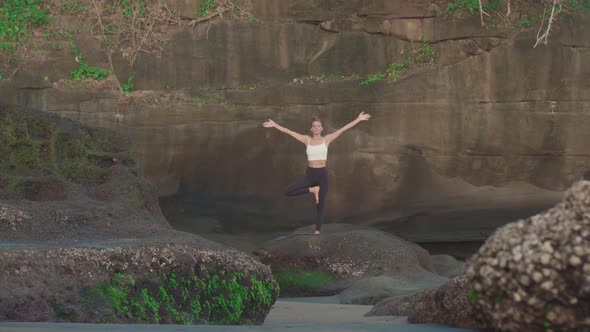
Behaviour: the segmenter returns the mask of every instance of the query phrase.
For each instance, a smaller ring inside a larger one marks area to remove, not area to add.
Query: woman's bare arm
[[[297,140],[304,144],[308,144],[309,136],[300,134],[295,132],[276,123],[273,120],[269,119],[269,120],[263,123],[263,126],[267,128],[275,128],[280,131],[291,136]]]
[[[326,135],[326,144],[328,144],[336,139],[344,132],[355,126],[357,124],[362,121],[368,121],[370,117],[370,115],[363,112],[361,112],[357,118],[338,130],[333,133]]]

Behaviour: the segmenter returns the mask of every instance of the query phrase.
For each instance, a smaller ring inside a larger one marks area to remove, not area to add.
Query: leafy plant
[[[362,85],[367,85],[373,83],[386,77],[391,80],[395,80],[401,78],[404,74],[405,69],[414,64],[419,63],[427,63],[432,59],[434,52],[431,47],[429,39],[427,36],[423,36],[420,41],[421,41],[421,45],[416,49],[415,47],[413,51],[414,56],[409,56],[401,63],[394,63],[390,64],[385,73],[379,73],[369,77],[365,80],[360,83]]]
[[[217,98],[211,97],[194,97],[190,100],[193,102],[200,103],[208,103],[217,104],[222,103],[222,100]]]
[[[46,8],[42,8],[43,0],[5,0],[0,3],[0,51],[15,52],[18,45],[22,45],[26,39],[30,36],[30,28],[33,26],[39,26],[48,23],[49,16],[49,12]]]
[[[253,15],[249,15],[248,17],[248,21],[251,22],[258,23],[262,24],[263,22],[263,21],[257,18]]]
[[[121,0],[121,4],[123,8],[123,14],[128,17],[132,17],[135,12],[140,19],[141,18],[145,17],[146,12],[145,8],[145,4],[143,0]]]
[[[523,27],[527,28],[532,26],[532,23],[529,18],[527,14],[524,14],[522,17],[521,21],[520,26]]]
[[[395,64],[390,64],[390,65],[387,71],[388,77],[390,79],[397,79],[402,77],[404,72],[401,70],[406,67],[406,63],[393,63]]]
[[[571,11],[576,12],[589,13],[590,11],[590,0],[562,0],[562,4],[568,9]]]
[[[112,72],[109,70],[98,67],[90,66],[84,63],[83,57],[76,47],[72,41],[72,54],[76,57],[79,67],[71,71],[71,75],[74,80],[80,80],[89,78],[99,80],[105,80]]]
[[[125,92],[130,92],[134,91],[134,77],[132,74],[130,77],[129,75],[127,82],[120,82],[121,89]]]
[[[87,12],[89,8],[89,4],[85,2],[81,1],[73,0],[61,0],[61,11],[64,13],[72,15],[80,14],[85,13]]]
[[[462,9],[466,9],[472,14],[479,10],[479,0],[456,0],[448,4],[444,12],[444,13],[448,14],[452,14],[456,11]],[[497,10],[499,6],[499,0],[495,0],[487,1],[483,0],[482,7],[483,11],[490,11]]]
[[[428,61],[433,57],[434,53],[430,45],[429,37],[425,36],[424,35],[421,39],[422,45],[419,49],[415,57],[415,61],[418,62],[423,62]]]
[[[105,80],[112,72],[109,70],[97,67],[89,66],[81,62],[78,68],[71,71],[71,75],[74,80],[80,80],[89,78],[90,79],[101,80]]]
[[[199,15],[200,17],[204,17],[210,14],[210,11],[216,8],[217,5],[216,4],[215,0],[202,0],[199,6]]]
[[[361,85],[366,85],[374,83],[384,78],[385,78],[385,73],[378,73],[368,77],[367,79],[362,81],[360,84]]]

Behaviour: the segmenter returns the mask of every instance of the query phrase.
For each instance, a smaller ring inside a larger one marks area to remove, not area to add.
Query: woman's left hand
[[[368,121],[371,116],[363,111],[359,114],[358,119],[361,121]]]

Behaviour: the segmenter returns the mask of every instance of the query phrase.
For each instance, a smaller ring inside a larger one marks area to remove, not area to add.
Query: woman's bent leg
[[[310,192],[309,189],[311,185],[307,177],[303,178],[303,179],[293,183],[289,185],[288,186],[285,192],[285,195],[290,196],[294,196],[298,195],[307,194]]]

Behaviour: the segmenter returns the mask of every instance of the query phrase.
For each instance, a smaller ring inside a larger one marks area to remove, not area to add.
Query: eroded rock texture
[[[147,97],[138,92],[133,102],[120,102],[110,89],[52,86],[78,64],[66,55],[69,46],[57,51],[47,42],[41,55],[32,55],[11,80],[2,82],[0,98],[36,107],[90,124],[127,132],[137,143],[140,166],[160,187],[163,208],[172,223],[189,223],[197,217],[217,218],[224,231],[278,230],[309,224],[314,211],[310,200],[282,198],[283,187],[302,176],[305,168],[304,146],[286,136],[259,126],[268,117],[298,132],[307,133],[312,114],[322,117],[327,133],[344,125],[365,109],[373,119],[352,129],[330,147],[329,163],[331,187],[328,199],[328,222],[370,222],[413,241],[484,240],[495,228],[509,221],[534,214],[555,204],[563,191],[590,165],[588,104],[590,65],[587,34],[590,20],[585,15],[561,16],[548,46],[533,48],[537,29],[518,26],[523,16],[538,17],[534,9],[513,7],[510,26],[481,27],[478,16],[462,12],[453,16],[439,15],[445,5],[426,1],[249,1],[245,5],[262,23],[222,19],[191,28],[185,28],[172,35],[162,58],[141,56],[133,68],[126,68],[122,59],[115,62],[121,78],[134,74],[137,89],[162,90],[181,98]],[[400,79],[360,86],[362,79],[387,69],[390,64],[404,62],[411,47],[423,47],[423,36],[428,38],[433,60]],[[76,42],[90,64],[106,66],[106,60],[93,38],[77,36]],[[197,1],[172,1],[182,16],[195,17],[199,11]],[[339,79],[304,79],[332,75]]]
[[[493,234],[476,254],[468,261],[467,274],[470,280],[469,288],[476,303],[476,319],[484,326],[497,327],[501,330],[509,331],[550,329],[556,331],[590,331],[590,258],[590,181],[578,181],[567,191],[563,202],[543,213],[506,225]]]

